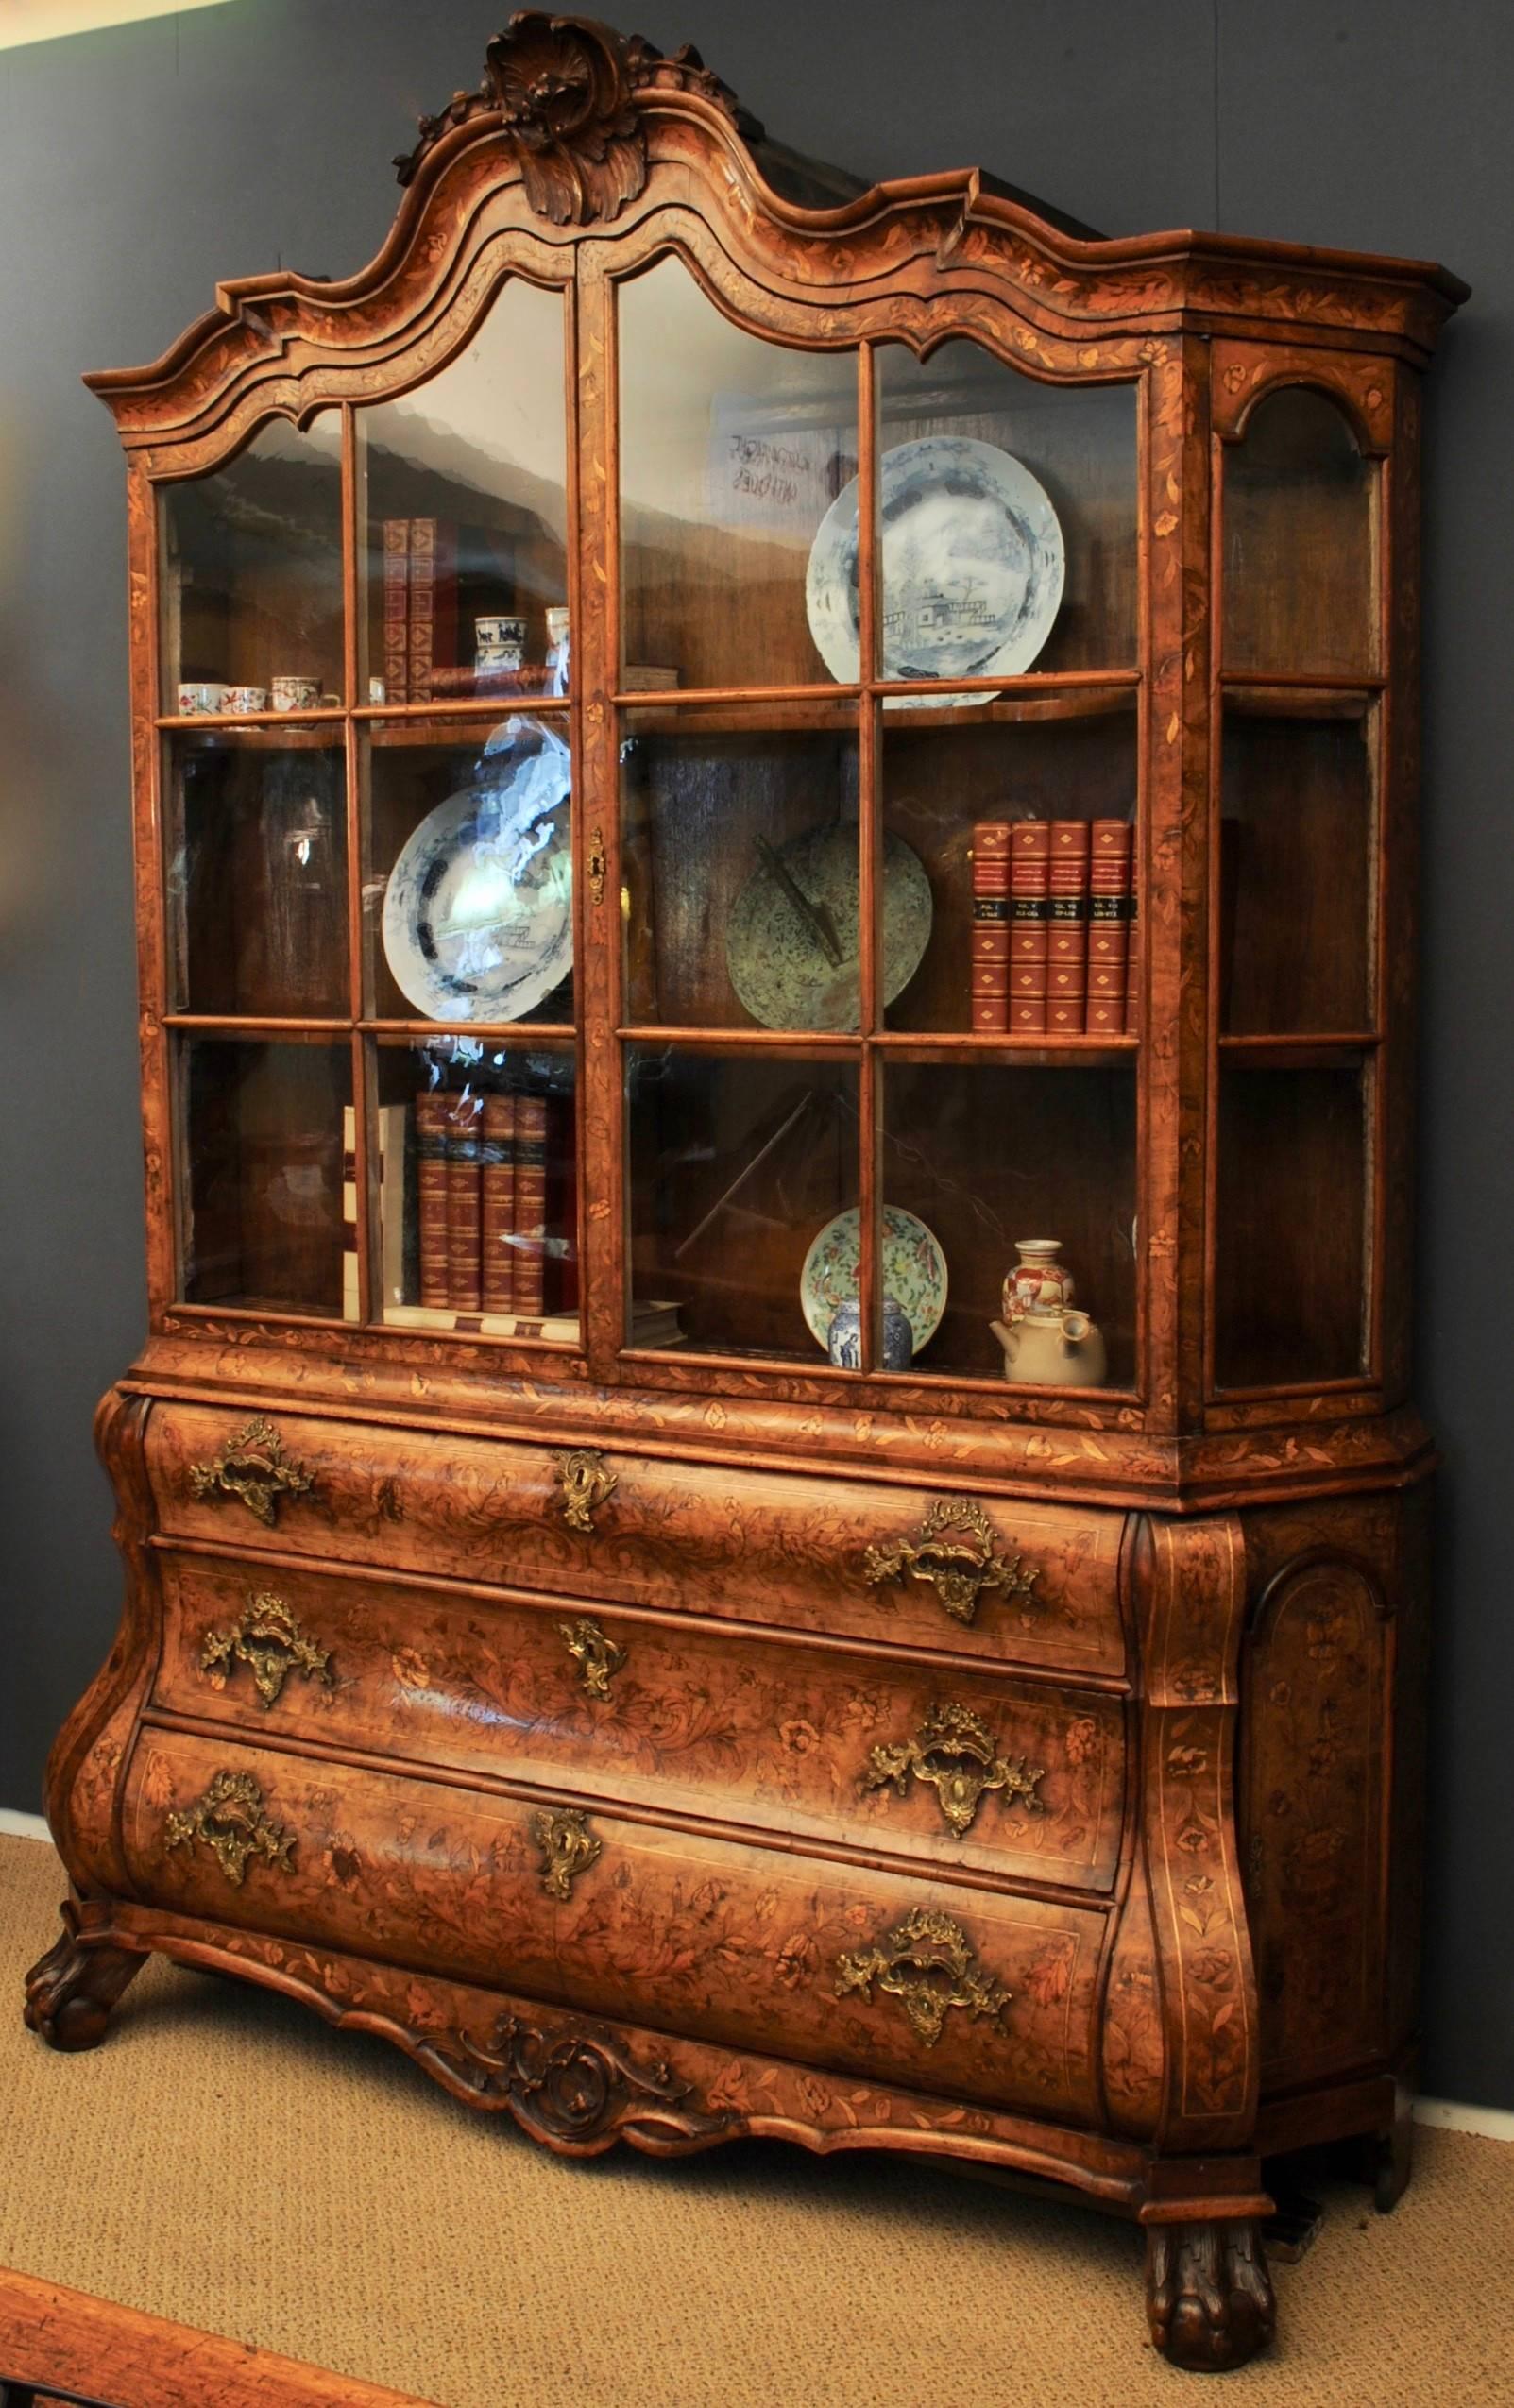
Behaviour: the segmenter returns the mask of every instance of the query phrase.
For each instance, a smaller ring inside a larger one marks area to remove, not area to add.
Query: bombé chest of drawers
[[[27,2018],[56,2047],[89,2047],[147,1953],[240,1975],[396,2042],[450,2090],[565,2153],[690,2150],[743,2134],[927,2153],[1066,2185],[1145,2226],[1152,2334],[1183,2366],[1238,2364],[1271,2333],[1266,2161],[1318,2140],[1359,2143],[1386,2207],[1404,2182],[1414,2055],[1430,1443],[1408,1400],[1406,1345],[1420,377],[1458,285],[1438,268],[1182,235],[1108,243],[972,173],[865,189],[775,146],[697,57],[527,11],[401,164],[404,202],[380,259],[340,285],[282,274],[236,283],[155,367],[96,376],[128,450],[151,1335],[99,1415],[128,1583],[120,1636],[53,1751],[48,1811],[71,1880],[62,1936],[29,1977]],[[1054,1229],[1077,1291],[1025,1287],[1032,1229]]]

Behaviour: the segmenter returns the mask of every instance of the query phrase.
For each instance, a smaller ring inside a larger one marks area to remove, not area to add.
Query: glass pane
[[[1223,1390],[1355,1377],[1363,1369],[1366,1266],[1366,1135],[1364,1075],[1359,1066],[1267,1068],[1233,1062],[1221,1067],[1216,1281],[1215,1382]]]
[[[857,741],[839,708],[835,727],[815,733],[729,732],[728,722],[671,711],[631,713],[621,750],[626,1010],[631,1023],[852,1031],[859,1027],[859,825]]]
[[[232,461],[209,476],[162,487],[163,710],[192,715],[329,705],[341,700],[343,653],[340,413],[321,412],[304,432],[281,419],[268,422]]]
[[[1231,707],[1225,718],[1221,810],[1221,1027],[1226,1033],[1267,1034],[1361,1031],[1373,1026],[1374,843],[1372,789],[1372,713],[1350,721],[1259,715]]]
[[[1367,675],[1377,668],[1374,523],[1377,465],[1363,457],[1337,404],[1319,392],[1286,386],[1258,403],[1240,444],[1226,448],[1223,515],[1223,667],[1229,670]]]
[[[366,534],[365,702],[417,703],[458,696],[563,693],[568,670],[565,343],[562,297],[516,280],[505,285],[463,350],[434,378],[405,396],[358,412]]]
[[[640,1044],[630,1049],[627,1077],[632,1297],[627,1343],[782,1357],[813,1368],[824,1361],[825,1330],[817,1337],[808,1325],[801,1287],[810,1249],[839,1213],[854,1211],[858,1194],[859,1129],[857,1068],[833,1060],[756,1055],[718,1058]]]
[[[967,707],[883,712],[882,814],[889,846],[906,848],[928,883],[925,951],[906,980],[910,952],[898,940],[885,1018],[890,1029],[1063,1037],[1126,1032],[1132,828],[1138,779],[1134,691],[1115,689],[1099,697],[1075,695],[1032,702],[969,700]],[[885,930],[901,909],[904,871],[896,866],[884,880]]]
[[[1013,1380],[1017,1384],[1131,1387],[1135,1380],[1135,1080],[1129,1061],[1113,1068],[1034,1067],[977,1061],[961,1065],[890,1062],[884,1079],[883,1193],[888,1208],[912,1217],[885,1246],[885,1284],[910,1320],[917,1372]],[[1004,1320],[1005,1285],[1020,1265],[1019,1246],[1055,1241],[1055,1261],[1073,1276],[1072,1310],[1090,1319],[1064,1327],[1046,1314],[1029,1326]],[[916,1295],[934,1311],[918,1267],[922,1262],[944,1265],[945,1306],[935,1335],[922,1338]],[[1008,1344],[995,1332],[995,1320],[1009,1331]]]
[[[350,1053],[347,1043],[256,1042],[196,1038],[183,1042],[179,1056],[178,1123],[183,1215],[182,1293],[187,1301],[340,1316],[344,1307],[344,1111],[350,1101]]]
[[[572,1022],[573,1005],[570,763],[567,719],[521,713],[491,725],[485,720],[375,721],[364,746],[369,870],[364,890],[368,984],[374,1017],[445,1023]]]
[[[969,340],[943,344],[924,363],[899,345],[879,349],[879,540],[882,676],[943,678],[1134,667],[1137,648],[1137,462],[1135,385],[1059,387],[1026,377]]]
[[[323,731],[293,729],[176,735],[167,742],[168,886],[174,955],[173,1009],[215,1016],[345,1017],[348,1013],[346,823],[344,750]]]
[[[413,1043],[381,1040],[373,1049],[371,1243],[373,1316],[395,1326],[578,1342],[580,1303],[574,1060],[570,1048],[504,1047],[458,1033]]]
[[[857,469],[856,356],[786,349],[738,329],[713,306],[680,261],[669,257],[619,289],[622,683],[719,687],[824,682],[827,672],[810,631],[806,596],[807,568],[820,524]]]

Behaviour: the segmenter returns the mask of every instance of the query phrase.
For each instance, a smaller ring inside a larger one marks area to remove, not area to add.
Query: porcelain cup
[[[224,710],[230,714],[238,715],[266,711],[269,704],[268,689],[255,686],[233,686],[225,689]]]
[[[527,623],[523,617],[489,615],[475,618],[473,624],[475,643],[474,664],[476,671],[519,670],[523,661]]]
[[[336,697],[322,694],[318,679],[294,674],[275,675],[272,681],[272,704],[275,711],[291,712],[310,709],[326,704],[334,704]]]
[[[227,697],[232,689],[221,682],[180,683],[177,688],[177,706],[179,716],[220,715],[227,710]]]

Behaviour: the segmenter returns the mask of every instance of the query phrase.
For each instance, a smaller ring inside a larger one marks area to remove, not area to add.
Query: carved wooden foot
[[[1369,2177],[1373,2184],[1375,2207],[1380,2213],[1391,2212],[1404,2193],[1412,2174],[1414,2133],[1412,2092],[1401,2087],[1393,2125],[1385,2131],[1372,2136],[1369,2145],[1371,2152]]]
[[[95,2046],[105,2035],[112,2009],[145,1960],[142,1955],[99,1942],[92,1943],[80,1936],[78,1914],[70,1900],[62,1908],[65,1928],[56,1942],[26,1976],[25,2022],[52,2047],[69,2053]]]
[[[1147,2271],[1148,2308],[1153,2341],[1172,2364],[1193,2371],[1221,2370],[1244,2365],[1268,2343],[1274,2328],[1274,2300],[1257,2223],[1250,2218],[1148,2226]]]

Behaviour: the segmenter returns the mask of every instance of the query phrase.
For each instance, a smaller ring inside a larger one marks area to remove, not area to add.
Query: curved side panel
[[[1243,1806],[1248,1893],[1256,1934],[1264,2083],[1292,2088],[1363,2064],[1385,2048],[1381,1970],[1384,1960],[1385,1766],[1393,1631],[1365,1569],[1339,1557],[1313,1556],[1284,1569],[1265,1592],[1250,1640]]]
[[[152,1502],[145,1467],[145,1433],[150,1400],[111,1389],[96,1413],[95,1444],[114,1490],[118,1508],[112,1534],[125,1560],[127,1586],[121,1621],[107,1663],[63,1725],[49,1756],[45,1791],[48,1822],[61,1857],[75,1885],[131,1895],[119,1840],[119,1802],[125,1766],[140,1706],[153,1676],[160,1638],[157,1569],[145,1542],[151,1527]]]

